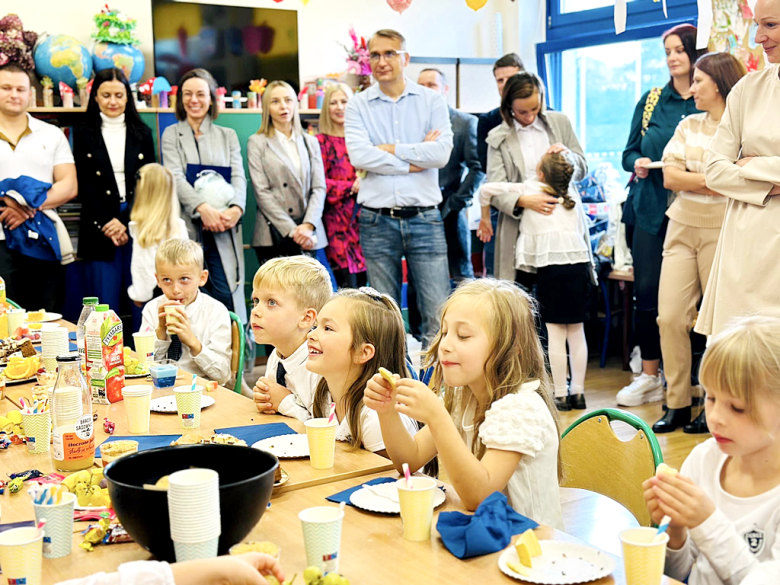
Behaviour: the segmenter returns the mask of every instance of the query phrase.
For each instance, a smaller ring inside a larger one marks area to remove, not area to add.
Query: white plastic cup
[[[323,573],[338,572],[342,526],[344,513],[339,507],[324,506],[308,508],[299,513],[299,519],[301,519],[308,566],[317,566]]]
[[[42,545],[45,532],[34,527],[24,527],[11,529],[0,533],[0,565],[3,571],[3,577],[10,582],[23,583],[27,585],[41,585],[42,579]]]
[[[216,558],[218,552],[219,536],[206,541],[198,543],[183,543],[174,540],[174,546],[176,558],[176,562],[181,562],[202,559],[207,559]]]
[[[221,522],[219,500],[219,476],[217,472],[210,469],[197,468],[178,471],[169,476],[169,488],[167,493],[171,538],[175,543],[186,544],[201,544],[221,536]]]
[[[74,493],[64,493],[60,504],[53,505],[33,504],[37,523],[46,518],[46,523],[44,527],[43,550],[43,558],[61,558],[71,554],[72,547],[74,520],[74,510],[77,498]]]
[[[136,385],[138,386],[126,386],[122,391],[123,398],[128,421],[128,431],[132,434],[148,434],[150,425],[150,406],[152,391],[152,386]]]

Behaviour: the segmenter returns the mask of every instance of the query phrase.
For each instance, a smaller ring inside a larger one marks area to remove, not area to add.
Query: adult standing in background
[[[27,112],[31,98],[31,84],[29,75],[20,66],[10,63],[0,67],[0,181],[28,177],[37,183],[50,184],[39,210],[34,209],[5,192],[0,192],[0,273],[5,280],[7,297],[32,310],[43,308],[60,312],[64,300],[65,268],[50,249],[46,259],[21,252],[18,246],[39,248],[41,233],[36,232],[36,237],[31,239],[22,224],[28,220],[45,215],[56,232],[52,231],[50,237],[58,239],[60,255],[65,259],[66,253],[73,260],[72,245],[62,222],[56,214],[55,209],[77,196],[77,178],[75,165],[67,138],[59,128],[36,119]],[[21,198],[30,194],[20,193]]]
[[[367,280],[365,261],[360,244],[356,197],[360,187],[360,180],[348,157],[344,135],[344,125],[347,104],[354,95],[351,89],[343,83],[329,84],[325,92],[324,105],[320,113],[318,141],[321,149],[324,168],[327,194],[322,218],[328,236],[328,245],[325,251],[336,279],[338,288],[357,288],[366,284]]]
[[[776,253],[780,242],[780,117],[768,112],[775,112],[780,101],[780,25],[780,0],[758,0],[753,11],[757,26],[755,41],[763,46],[769,65],[763,71],[751,72],[738,83],[728,97],[726,110],[712,142],[705,175],[707,187],[728,197],[726,212],[715,256],[710,280],[695,329],[702,334],[718,334],[732,318],[745,315],[777,312],[780,287],[780,271],[777,267]]]
[[[453,133],[453,148],[448,164],[439,171],[439,182],[443,200],[440,206],[447,241],[450,275],[456,284],[467,278],[475,278],[471,258],[471,234],[468,223],[468,207],[472,205],[474,195],[485,177],[477,153],[477,118],[470,114],[448,107],[449,115]],[[445,75],[437,69],[425,69],[419,74],[418,83],[440,93],[446,98],[449,89]]]
[[[708,430],[704,408],[692,424],[691,419],[692,394],[691,379],[692,362],[690,333],[696,316],[697,305],[706,289],[728,199],[706,187],[704,171],[710,143],[726,108],[726,99],[734,85],[745,75],[745,66],[730,53],[710,53],[699,58],[695,65],[691,93],[701,114],[694,114],[681,121],[663,153],[664,186],[678,194],[667,212],[668,228],[665,240],[659,288],[658,321],[665,375],[667,382],[667,410],[663,417],[652,426],[655,433],[672,432],[681,426],[686,433],[702,433]]]
[[[635,334],[642,355],[642,373],[617,393],[617,405],[635,406],[663,399],[664,381],[660,368],[661,348],[658,322],[658,294],[664,242],[668,220],[665,214],[671,202],[671,192],[663,186],[663,170],[647,168],[650,163],[661,161],[664,149],[681,120],[698,111],[690,92],[694,63],[704,52],[696,49],[697,28],[684,23],[664,32],[663,39],[671,79],[663,88],[651,90],[643,95],[636,106],[622,160],[624,171],[635,173],[624,209],[623,222],[634,226],[631,246],[634,264]]]
[[[183,215],[192,239],[203,245],[206,267],[209,271],[209,279],[203,290],[246,321],[246,307],[244,297],[244,259],[241,220],[246,206],[246,182],[240,145],[234,129],[214,125],[219,113],[216,91],[217,85],[212,75],[204,69],[198,68],[187,72],[179,82],[179,98],[176,104],[176,116],[179,122],[165,129],[162,136],[163,165],[170,168],[176,179],[177,194],[182,205]],[[221,210],[214,207],[215,199],[208,188],[195,188],[195,182],[200,172],[207,169],[217,170],[228,184],[222,187],[233,188],[227,203]]]
[[[264,115],[258,132],[249,138],[247,146],[248,163],[259,214],[256,220],[252,242],[260,263],[279,256],[292,256],[321,250],[327,246],[328,240],[322,221],[323,209],[326,197],[325,178],[321,152],[317,139],[303,131],[298,111],[298,100],[293,88],[284,81],[273,81],[266,87],[262,102]]]
[[[479,116],[477,131],[477,151],[483,172],[488,173],[487,162],[488,151],[487,136],[492,129],[500,126],[503,120],[500,106]],[[525,70],[521,58],[515,53],[509,53],[497,60],[493,66],[493,73],[499,95],[499,101],[502,97],[504,86],[510,77]],[[485,272],[486,276],[493,276],[494,268],[496,239],[494,238],[483,245]],[[499,214],[498,210],[491,206],[491,222],[494,233],[496,232]]]
[[[130,313],[130,308],[126,291],[132,282],[130,271],[132,245],[128,232],[129,217],[134,198],[137,172],[143,165],[157,161],[151,130],[142,121],[135,107],[128,81],[121,70],[113,68],[100,71],[95,76],[86,111],[84,124],[75,128],[73,134],[73,151],[80,190],[81,214],[79,228],[78,254],[84,265],[86,280],[86,293],[95,296],[121,314]]]
[[[346,144],[353,166],[368,172],[357,197],[362,207],[359,220],[361,243],[367,264],[369,281],[373,287],[401,302],[402,260],[404,256],[416,286],[418,305],[422,314],[423,348],[428,346],[439,328],[439,309],[450,293],[446,240],[439,205],[442,199],[437,170],[447,164],[452,148],[453,137],[446,103],[443,96],[404,77],[404,70],[410,61],[405,39],[398,31],[383,29],[375,33],[368,43],[373,75],[377,82],[350,101],[347,110],[345,128]]]

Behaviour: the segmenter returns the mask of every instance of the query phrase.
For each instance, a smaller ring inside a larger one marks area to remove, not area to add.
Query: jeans
[[[471,235],[468,224],[468,206],[458,211],[452,210],[444,219],[444,227],[447,245],[449,269],[451,278],[457,283],[465,279],[471,279],[475,277],[471,260]]]
[[[496,237],[494,236],[488,243],[484,244],[483,251],[484,249],[484,258],[485,276],[490,277],[494,276],[495,247]],[[496,234],[497,230],[498,217],[500,212],[491,206],[490,211],[491,222],[494,234]]]
[[[443,222],[438,209],[430,210],[407,219],[397,219],[362,208],[359,219],[361,244],[366,261],[369,282],[375,289],[392,297],[401,306],[402,257],[406,258],[409,272],[415,284],[417,302],[422,314],[423,347],[429,346],[439,329],[439,312],[450,291],[449,273],[446,241]]]

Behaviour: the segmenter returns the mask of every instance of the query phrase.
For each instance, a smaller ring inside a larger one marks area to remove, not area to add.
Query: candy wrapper
[[[26,481],[29,479],[41,478],[43,475],[41,471],[32,469],[34,470],[29,470],[22,472],[11,474],[10,473],[8,477],[11,479],[19,479],[19,477],[22,481]]]
[[[13,493],[17,493],[22,489],[24,481],[21,477],[16,477],[18,478],[13,479],[7,484],[9,492],[13,494]]]
[[[98,524],[90,526],[84,533],[84,540],[79,546],[90,552],[94,551],[94,545],[105,544],[116,544],[120,543],[133,542],[132,538],[120,524],[112,524],[108,514],[102,514]]]
[[[107,418],[105,418],[104,421],[103,426],[104,432],[112,436],[115,430],[115,423],[111,421]]]
[[[11,444],[11,441],[6,432],[0,432],[0,449],[4,450],[9,448]]]
[[[62,475],[57,473],[53,473],[36,478],[30,480],[34,483],[41,484],[58,484],[62,482],[66,477]]]

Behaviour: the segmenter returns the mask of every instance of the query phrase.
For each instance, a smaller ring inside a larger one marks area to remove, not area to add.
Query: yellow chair
[[[231,377],[226,386],[231,388],[240,395],[243,378],[244,358],[246,340],[243,324],[237,314],[229,312],[231,320],[231,348],[232,352],[231,359]]]
[[[563,464],[564,478],[561,487],[578,488],[596,492],[618,502],[631,512],[641,526],[651,526],[651,519],[644,502],[642,483],[655,474],[656,467],[664,460],[658,441],[650,427],[640,418],[628,412],[616,409],[603,409],[587,414],[571,425],[563,434],[561,440],[561,456]],[[617,437],[610,423],[615,420],[622,421],[638,431],[630,441],[623,441]]]

